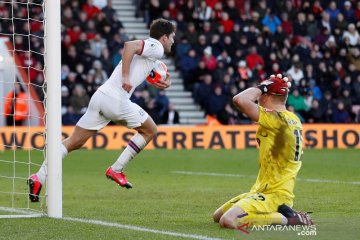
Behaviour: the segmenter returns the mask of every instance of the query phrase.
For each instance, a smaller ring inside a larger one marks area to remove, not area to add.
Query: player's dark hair
[[[164,35],[168,36],[175,31],[175,26],[169,21],[161,18],[159,19],[153,20],[150,26],[150,37],[158,40]]]

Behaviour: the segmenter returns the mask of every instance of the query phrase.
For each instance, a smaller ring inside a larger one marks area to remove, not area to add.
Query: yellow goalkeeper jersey
[[[274,193],[278,194],[291,201],[294,197],[293,191],[296,177],[301,166],[301,157],[303,152],[302,143],[302,125],[298,117],[291,112],[287,111],[278,112],[276,111],[267,109],[259,106],[259,127],[256,136],[260,148],[259,155],[259,162],[260,168],[256,182],[251,189],[251,192],[258,192],[267,194]]]

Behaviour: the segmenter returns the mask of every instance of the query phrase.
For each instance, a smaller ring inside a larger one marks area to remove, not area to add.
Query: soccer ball
[[[158,60],[156,60],[154,64],[154,68],[152,69],[150,73],[146,78],[147,81],[151,84],[153,84],[159,82],[160,80],[164,80],[166,79],[167,67],[162,61]]]

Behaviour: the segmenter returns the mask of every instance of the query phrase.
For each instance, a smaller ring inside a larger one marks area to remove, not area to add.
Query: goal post
[[[47,0],[45,3],[45,33],[44,37],[45,41],[45,78],[47,79],[46,102],[45,108],[46,116],[46,150],[47,172],[47,213],[49,217],[60,218],[62,217],[62,171],[61,146],[61,56],[61,33],[60,0]]]
[[[1,1],[2,14],[0,16],[0,97],[1,101],[0,112],[0,218],[8,218],[37,217],[46,215],[53,218],[62,218],[62,184],[61,133],[61,6],[60,0],[37,0],[13,1]],[[34,203],[30,201],[28,187],[26,183],[30,175],[37,172],[44,160],[47,166],[46,175],[46,182],[43,186],[38,202]]]

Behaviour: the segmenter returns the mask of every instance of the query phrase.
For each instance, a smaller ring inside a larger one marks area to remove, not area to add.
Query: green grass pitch
[[[219,206],[232,197],[249,190],[255,180],[258,168],[257,163],[258,150],[254,149],[244,150],[151,150],[143,152],[129,164],[126,170],[128,178],[135,187],[130,190],[123,189],[105,178],[104,172],[116,159],[120,151],[90,150],[79,150],[69,155],[63,162],[63,205],[64,217],[96,220],[111,223],[122,224],[157,230],[226,239],[360,239],[360,174],[360,151],[355,149],[343,150],[305,150],[302,167],[295,188],[295,209],[311,211],[316,225],[316,236],[300,236],[294,231],[255,231],[246,234],[238,230],[221,229],[212,220],[212,214]],[[147,232],[42,217],[29,219],[0,219],[0,239],[186,239],[179,237]],[[0,178],[0,191],[11,191],[13,183],[17,192],[26,192],[26,180],[11,181],[5,178]],[[33,161],[40,164],[41,153],[16,151],[15,158],[20,161],[26,161],[30,156]],[[0,176],[11,176],[14,166],[0,161]],[[17,176],[26,178],[29,171],[27,164],[17,163]],[[11,197],[0,193],[0,206],[9,206]],[[27,196],[15,196],[15,203],[23,207],[27,205]],[[0,153],[0,159],[11,160],[15,154],[12,150]],[[30,203],[30,207],[39,209],[39,203]],[[175,173],[176,171],[191,172],[187,174]],[[0,210],[0,215],[10,214]],[[204,173],[216,173],[219,175],[208,175]],[[35,166],[30,171],[35,171]],[[195,175],[190,173],[202,173]]]

